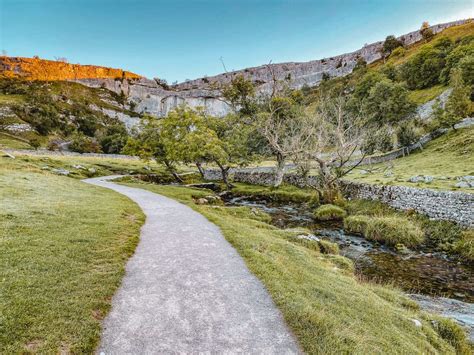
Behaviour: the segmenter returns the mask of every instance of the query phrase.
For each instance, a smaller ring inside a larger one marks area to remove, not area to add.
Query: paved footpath
[[[120,287],[113,298],[111,311],[104,321],[103,332],[98,352],[107,354],[164,354],[177,353],[232,354],[236,353],[267,354],[291,354],[300,352],[297,344],[284,323],[281,315],[260,281],[250,273],[241,257],[224,238],[217,227],[192,209],[173,200],[145,190],[119,185],[108,181],[113,176],[83,180],[88,183],[112,189],[128,197],[137,203],[146,215],[146,223],[142,226],[140,241],[134,254],[127,263],[125,276]]]

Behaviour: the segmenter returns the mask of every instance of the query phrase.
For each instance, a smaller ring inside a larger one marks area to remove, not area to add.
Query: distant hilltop
[[[36,57],[34,58],[16,57],[0,56],[0,77],[19,77],[27,80],[50,81],[80,80],[85,79],[138,79],[142,76],[120,69],[91,65],[72,64],[62,61],[57,61],[41,59]]]

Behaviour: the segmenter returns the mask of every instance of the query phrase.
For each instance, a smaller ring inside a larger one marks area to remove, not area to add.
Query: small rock
[[[81,165],[72,165],[73,168],[83,170],[85,169],[85,167]]]
[[[296,237],[296,238],[301,239],[303,239],[315,241],[319,242],[320,240],[320,238],[319,238],[313,234],[302,234],[297,236]]]
[[[200,198],[196,200],[195,203],[199,205],[204,205],[209,203],[210,202],[206,199],[204,198]]]
[[[409,178],[408,181],[413,183],[422,182],[424,181],[424,177],[422,176],[413,176]]]
[[[48,170],[51,168],[49,166],[45,165],[46,166],[42,166],[41,169],[42,170]]]
[[[93,174],[96,173],[96,169],[94,168],[88,168],[87,170],[91,173]]]
[[[51,169],[52,172],[56,174],[61,175],[68,176],[70,173],[71,172],[65,169],[59,168],[61,169]]]
[[[149,171],[153,170],[148,166],[144,166],[144,169],[148,171]]]
[[[423,327],[422,326],[422,324],[419,320],[415,319],[411,319],[415,326],[419,328]]]
[[[455,187],[462,188],[467,188],[471,187],[469,183],[464,181],[461,181],[457,183],[456,182]]]

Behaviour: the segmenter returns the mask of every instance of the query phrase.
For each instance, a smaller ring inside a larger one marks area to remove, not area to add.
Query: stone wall
[[[2,151],[12,155],[24,155],[47,156],[66,156],[89,157],[107,158],[116,159],[139,160],[139,158],[135,156],[116,154],[91,153],[81,153],[66,151],[52,151],[43,149],[35,150],[29,150],[7,149],[1,149],[0,151]]]
[[[350,198],[377,200],[387,204],[397,209],[406,210],[412,209],[419,213],[424,214],[431,218],[439,220],[449,220],[458,223],[463,226],[474,227],[474,194],[462,192],[440,191],[410,187],[400,186],[389,186],[375,185],[346,181],[342,181],[343,189],[346,196]],[[274,173],[266,171],[237,170],[233,172],[233,181],[238,182],[271,186],[274,181]],[[284,182],[290,184],[300,187],[311,186],[317,185],[317,176],[309,176],[306,180],[294,173],[284,174]],[[205,170],[205,176],[207,180],[215,180],[220,179],[220,172],[217,170]]]
[[[380,201],[398,209],[407,210],[411,209],[426,215],[431,218],[439,220],[450,220],[469,227],[474,227],[474,194],[460,192],[444,191],[440,191],[401,186],[384,186],[344,181],[344,190],[346,195],[350,198],[354,198],[376,200]]]

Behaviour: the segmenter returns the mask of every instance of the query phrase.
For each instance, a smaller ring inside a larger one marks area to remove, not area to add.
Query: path
[[[140,242],[126,267],[126,274],[119,289],[113,298],[111,311],[105,320],[101,342],[98,351],[107,354],[208,353],[271,353],[286,354],[299,352],[295,341],[284,324],[282,317],[259,280],[249,272],[241,257],[224,238],[218,228],[192,209],[173,200],[145,190],[119,185],[108,181],[113,176],[83,180],[88,183],[112,189],[127,196],[140,206],[147,218],[142,228]]]

